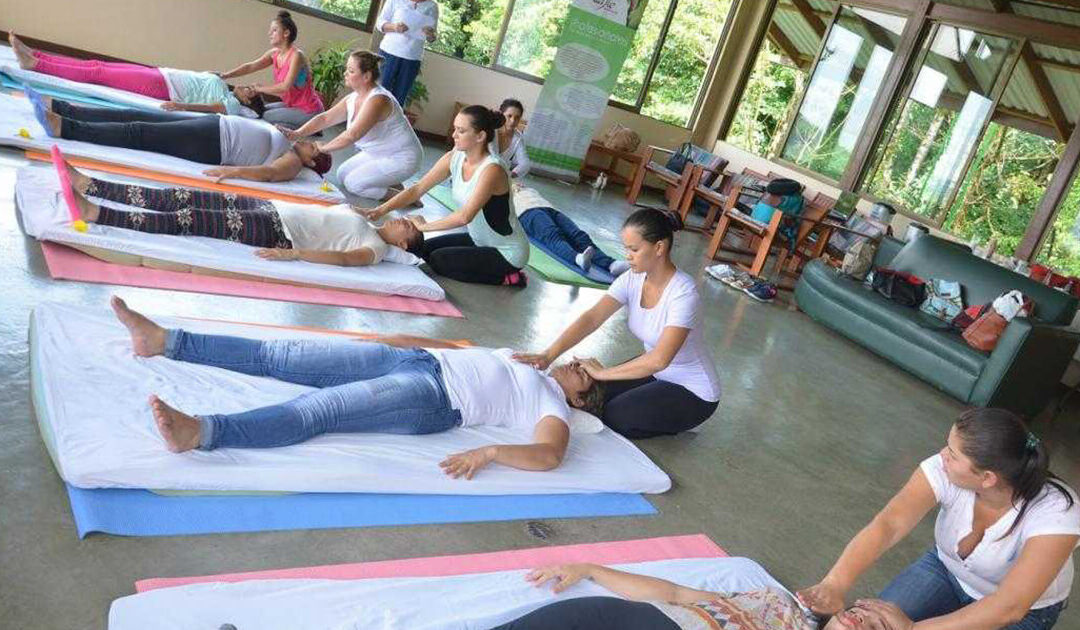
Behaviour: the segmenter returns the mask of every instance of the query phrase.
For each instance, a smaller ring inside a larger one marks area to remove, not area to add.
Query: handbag
[[[888,299],[901,305],[914,308],[920,305],[925,299],[926,291],[925,282],[917,276],[887,268],[880,268],[875,270],[871,281],[872,288]]]
[[[862,281],[866,276],[872,266],[873,261],[877,248],[877,244],[873,242],[864,239],[857,242],[851,246],[845,254],[840,268],[841,273]]]
[[[1002,315],[992,308],[990,308],[965,329],[962,335],[965,341],[973,348],[986,352],[992,352],[996,346],[1008,323]]]

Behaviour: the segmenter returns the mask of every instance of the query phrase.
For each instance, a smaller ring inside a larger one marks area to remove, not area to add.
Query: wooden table
[[[582,179],[594,179],[602,173],[606,174],[610,182],[628,187],[631,182],[634,173],[642,163],[644,158],[641,154],[625,152],[609,148],[597,141],[592,141],[585,156],[580,173]],[[620,162],[624,162],[630,165],[630,176],[624,176],[617,172]],[[589,157],[608,160],[606,166],[589,163]]]

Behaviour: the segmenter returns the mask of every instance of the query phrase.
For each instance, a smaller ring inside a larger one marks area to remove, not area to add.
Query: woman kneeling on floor
[[[424,235],[408,219],[392,219],[376,227],[346,204],[329,207],[270,200],[227,193],[184,188],[159,188],[117,183],[93,178],[78,171],[61,159],[57,166],[69,179],[80,218],[87,222],[150,233],[184,236],[200,236],[241,243],[259,248],[254,254],[266,260],[302,260],[315,263],[344,266],[365,266],[396,258],[391,245],[416,254],[422,250]],[[87,197],[110,201],[152,211],[144,212],[117,209],[92,203]]]
[[[196,449],[279,447],[299,443],[325,433],[356,433],[431,434],[459,427],[504,426],[532,437],[531,444],[487,446],[452,455],[439,464],[448,476],[470,478],[487,465],[497,463],[524,470],[552,470],[561,464],[569,442],[569,404],[597,414],[602,404],[596,384],[578,363],[563,364],[546,374],[512,360],[510,350],[461,349],[446,343],[426,342],[431,349],[417,348],[418,339],[409,337],[386,338],[384,343],[332,340],[261,340],[189,333],[179,329],[166,330],[129,308],[116,296],[111,304],[119,320],[130,330],[135,355],[146,357],[161,355],[173,360],[194,363],[318,388],[295,399],[241,413],[192,416],[174,409],[153,395],[150,400],[154,419],[170,451],[181,452]]]
[[[626,437],[642,438],[679,433],[700,425],[717,409],[720,393],[719,378],[702,331],[699,295],[693,278],[676,267],[671,259],[673,232],[668,218],[658,210],[644,209],[633,213],[624,223],[622,238],[631,269],[616,278],[605,296],[575,321],[542,353],[517,355],[517,359],[543,369],[587,337],[623,307],[628,309],[628,328],[645,346],[645,353],[620,365],[606,368],[594,359],[582,362],[591,377],[603,383],[605,398],[604,424]]]
[[[905,538],[934,506],[940,506],[935,525],[935,545],[891,582],[879,595],[880,599],[857,603],[878,624],[891,630],[927,629],[958,630],[1047,630],[1055,624],[1071,592],[1074,571],[1071,555],[1080,543],[1080,509],[1075,492],[1050,473],[1047,449],[1014,413],[1000,409],[973,409],[961,415],[949,432],[946,445],[937,454],[923,461],[900,491],[849,544],[822,582],[799,593],[800,599],[818,613],[831,614],[843,608],[845,595],[862,573],[871,567],[887,550]]]

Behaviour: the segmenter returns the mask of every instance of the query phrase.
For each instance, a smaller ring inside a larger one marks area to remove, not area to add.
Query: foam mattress
[[[670,489],[670,478],[629,441],[607,429],[595,434],[573,434],[565,462],[553,472],[527,472],[493,464],[471,481],[450,479],[437,465],[446,455],[494,443],[528,443],[532,437],[501,427],[462,428],[427,436],[364,434],[325,435],[294,446],[269,449],[229,449],[169,453],[154,424],[146,398],[154,392],[187,413],[233,413],[294,398],[312,388],[158,357],[139,358],[132,355],[129,335],[104,304],[93,308],[46,303],[34,309],[30,332],[33,378],[45,435],[51,435],[59,472],[65,481],[82,488],[144,488],[160,490],[342,492],[496,495],[518,495],[601,492],[660,493]],[[198,332],[236,335],[261,339],[321,337],[317,333],[235,324],[155,317],[163,325]]]
[[[153,152],[113,147],[57,138],[49,138],[34,117],[32,105],[28,99],[0,93],[0,145],[10,146],[47,153],[55,143],[66,155],[96,160],[122,166],[193,178],[209,182],[213,180],[202,173],[213,166]],[[306,198],[336,203],[344,203],[344,196],[331,185],[329,193],[322,190],[323,180],[313,170],[305,168],[295,179],[285,182],[263,182],[230,179],[223,182],[242,187],[275,192]],[[27,129],[31,137],[27,138],[18,134],[20,129]]]
[[[268,261],[254,256],[254,247],[213,238],[151,234],[108,226],[90,225],[87,232],[81,233],[71,229],[69,214],[61,196],[59,180],[51,164],[36,164],[20,167],[16,179],[16,201],[26,232],[37,238],[69,245],[110,261],[139,265],[141,259],[173,263],[179,271],[188,266],[283,282],[388,295],[398,295],[437,301],[447,299],[440,285],[416,266],[386,262],[364,267],[345,267],[299,261]],[[124,205],[104,201],[104,205],[124,209]],[[119,181],[123,179],[97,174],[103,178]],[[101,251],[114,253],[115,257],[101,255]],[[160,185],[144,181],[143,185]]]
[[[456,629],[487,630],[557,600],[613,594],[592,582],[582,582],[557,596],[547,587],[538,589],[525,581],[526,570],[440,577],[343,580],[256,580],[233,583],[206,583],[159,589],[114,600],[109,613],[108,630],[194,630],[232,625],[241,630],[256,628],[260,630],[315,628],[330,630],[413,630]],[[620,569],[670,580],[683,585],[715,592],[743,592],[768,588],[785,589],[757,563],[744,558],[693,558],[618,565]]]

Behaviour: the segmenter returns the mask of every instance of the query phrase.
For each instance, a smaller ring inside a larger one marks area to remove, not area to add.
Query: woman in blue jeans
[[[565,364],[546,374],[513,361],[509,350],[459,349],[449,344],[433,344],[447,349],[427,351],[414,346],[417,338],[386,338],[384,343],[316,339],[263,341],[236,337],[194,334],[178,329],[166,330],[130,308],[116,296],[111,304],[119,320],[130,330],[135,355],[146,357],[161,355],[174,360],[205,365],[256,376],[268,377],[317,388],[292,400],[236,414],[186,415],[151,395],[150,403],[157,427],[171,451],[277,447],[299,443],[325,433],[372,432],[402,434],[431,434],[462,426],[504,426],[532,437],[532,444],[490,445],[451,455],[439,464],[448,475],[470,479],[487,464],[497,463],[524,470],[550,470],[560,465],[569,441],[569,404],[598,413],[602,400],[597,387],[578,363]]]
[[[1080,506],[1074,492],[1049,471],[1048,451],[1016,415],[1003,409],[980,409],[965,411],[950,430],[945,448],[923,462],[893,499],[849,544],[822,582],[798,593],[801,600],[819,614],[835,614],[844,607],[844,597],[860,575],[891,547],[904,538],[936,506],[940,506],[935,525],[935,546],[893,580],[876,600],[860,601],[839,616],[851,628],[974,630],[1048,630],[1066,606],[1073,579],[1072,553],[1080,541]]]
[[[613,276],[618,276],[627,271],[630,266],[626,261],[617,261],[599,249],[588,234],[582,230],[568,217],[554,208],[551,204],[534,189],[523,187],[515,187],[513,194],[513,204],[522,226],[529,238],[540,243],[568,265],[576,266],[587,272],[594,266],[609,272]]]

